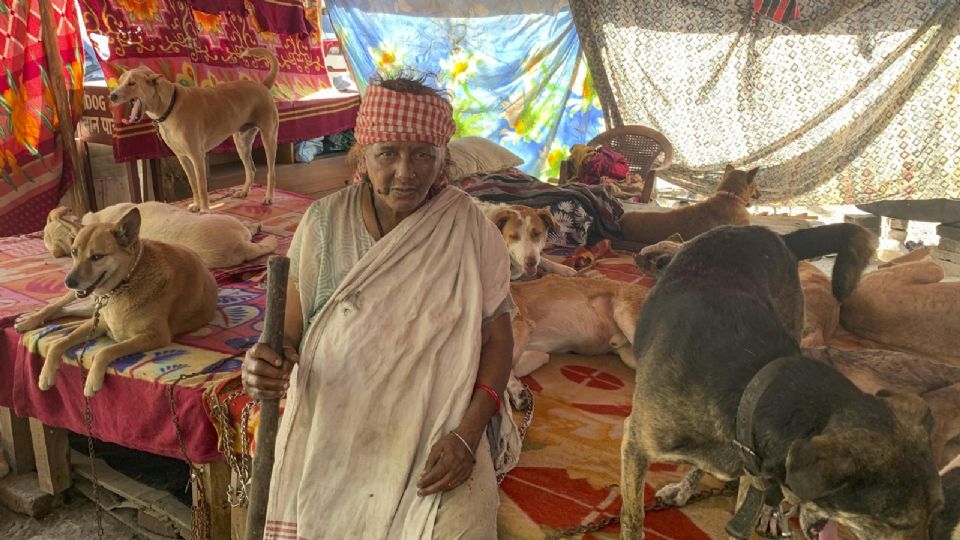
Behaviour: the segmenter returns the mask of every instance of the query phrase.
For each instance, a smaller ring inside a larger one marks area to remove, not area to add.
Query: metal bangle
[[[457,437],[463,444],[468,451],[471,456],[473,463],[476,463],[476,458],[474,452],[470,446],[464,438],[458,433],[452,429],[450,433]]]

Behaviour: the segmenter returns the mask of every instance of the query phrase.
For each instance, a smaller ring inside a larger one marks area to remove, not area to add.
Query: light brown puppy
[[[620,220],[623,238],[628,241],[644,244],[652,244],[668,238],[674,234],[679,234],[686,242],[704,232],[720,225],[750,225],[749,214],[746,209],[750,200],[759,198],[759,192],[754,178],[758,170],[742,171],[727,165],[721,183],[714,195],[702,202],[663,212],[626,212]]]
[[[523,386],[516,378],[530,373],[547,363],[550,353],[573,353],[587,355],[617,353],[625,364],[634,369],[636,365],[632,342],[641,307],[649,289],[641,286],[600,278],[549,275],[540,279],[511,283],[511,292],[518,310],[512,322],[514,337],[513,372],[508,390],[515,404],[520,406],[519,396]]]
[[[138,204],[121,203],[110,206],[98,212],[84,214],[81,225],[116,222],[131,209],[137,207],[141,216],[140,238],[177,244],[189,248],[198,254],[208,269],[234,266],[270,253],[277,247],[276,237],[268,236],[258,243],[251,242],[253,231],[233,216],[222,214],[195,214],[175,206],[159,202],[152,201]],[[55,257],[67,256],[79,228],[68,208],[59,206],[49,213],[44,231],[44,244]]]
[[[43,391],[54,386],[64,351],[72,346],[93,338],[107,335],[116,342],[95,352],[83,393],[91,397],[102,387],[106,369],[113,360],[126,355],[150,350],[168,345],[173,336],[200,328],[213,317],[217,304],[217,286],[213,277],[196,254],[184,247],[139,238],[140,216],[138,209],[132,209],[117,223],[99,223],[81,228],[70,247],[74,265],[64,281],[70,291],[64,297],[30,316],[42,321],[57,318],[65,299],[82,298],[92,294],[103,303],[99,324],[92,318],[82,322],[67,335],[52,344],[47,353],[38,383]]]
[[[148,68],[142,66],[123,73],[118,82],[118,87],[110,93],[110,100],[115,104],[132,103],[130,122],[138,122],[144,113],[156,122],[160,136],[178,158],[186,173],[193,193],[192,211],[209,212],[205,161],[207,153],[231,135],[245,169],[244,187],[235,194],[245,198],[251,187],[255,173],[252,155],[252,146],[258,130],[261,135],[267,163],[267,191],[263,204],[272,204],[275,182],[274,169],[279,121],[278,111],[270,90],[276,78],[278,63],[274,53],[264,48],[248,49],[244,54],[264,58],[270,63],[270,72],[262,83],[246,80],[225,82],[211,87],[185,87],[168,81]]]
[[[846,329],[862,337],[899,349],[921,353],[960,367],[960,351],[958,347],[960,332],[960,282],[944,282],[944,269],[933,260],[915,260],[926,253],[910,253],[899,260],[890,261],[882,268],[865,275],[852,295],[843,302],[841,309],[841,322]]]

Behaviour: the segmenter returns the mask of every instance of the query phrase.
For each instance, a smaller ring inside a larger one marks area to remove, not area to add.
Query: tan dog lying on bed
[[[842,303],[840,320],[846,329],[860,336],[892,347],[920,353],[960,366],[960,282],[944,282],[944,269],[933,260],[923,260],[929,253],[929,248],[920,248],[864,276],[854,293]]]
[[[82,225],[117,222],[135,206],[141,215],[140,238],[182,245],[197,253],[207,268],[222,268],[234,266],[270,253],[277,247],[276,237],[268,236],[258,243],[251,242],[253,232],[235,217],[221,214],[195,214],[175,206],[158,202],[147,202],[139,204],[125,203],[115,204],[97,212],[85,214],[81,221]],[[79,228],[68,208],[60,207],[49,212],[44,232],[44,244],[54,257],[67,256]]]
[[[758,170],[742,171],[727,165],[722,180],[715,194],[705,201],[663,212],[626,212],[620,220],[623,238],[628,241],[644,244],[652,244],[666,239],[675,234],[679,234],[682,239],[687,241],[704,232],[720,225],[750,225],[750,219],[747,210],[750,199],[759,198],[759,192],[754,178]]]
[[[196,330],[211,320],[217,307],[217,286],[213,277],[196,254],[184,247],[139,238],[140,214],[136,207],[122,217],[118,223],[98,223],[80,228],[71,247],[73,265],[64,282],[70,290],[64,297],[31,316],[42,321],[57,318],[64,299],[82,298],[92,294],[103,303],[97,327],[94,318],[81,322],[66,336],[53,343],[47,352],[38,383],[42,391],[54,386],[64,352],[72,346],[106,334],[116,342],[97,351],[94,356],[84,389],[85,396],[92,396],[102,387],[106,369],[113,360],[129,354],[151,350],[168,345],[174,335]]]
[[[577,275],[577,270],[542,257],[541,253],[546,243],[548,230],[557,230],[558,226],[548,208],[535,209],[521,205],[504,205],[477,201],[486,216],[500,229],[507,246],[511,261],[511,280],[525,276],[530,277],[535,276],[540,268],[548,272],[566,276]]]
[[[822,271],[814,265],[805,261],[800,261],[798,267],[799,278],[804,300],[804,319],[801,343],[801,347],[816,347],[825,345],[833,336],[839,324],[840,306],[833,294],[830,278]],[[682,246],[676,234],[671,238],[643,248],[639,253],[634,256],[636,264],[646,273],[653,276],[659,276]]]
[[[121,75],[117,88],[110,93],[110,101],[116,104],[133,103],[129,122],[139,122],[144,113],[156,122],[160,136],[178,158],[186,173],[193,193],[192,211],[209,212],[205,159],[207,153],[231,135],[245,169],[245,183],[236,195],[245,198],[251,187],[255,173],[251,149],[256,135],[260,131],[267,163],[267,190],[263,204],[271,205],[275,186],[275,161],[279,120],[277,108],[270,91],[278,70],[278,62],[273,52],[264,48],[248,49],[244,54],[264,58],[270,63],[270,71],[262,83],[246,80],[224,82],[211,87],[184,87],[163,79],[160,75],[143,66],[127,71]]]
[[[548,275],[540,279],[511,283],[511,292],[518,311],[512,322],[514,337],[513,372],[508,388],[515,405],[521,406],[519,396],[523,386],[516,378],[530,373],[547,363],[551,353],[573,353],[587,355],[617,353],[625,364],[634,369],[636,362],[631,345],[640,310],[648,291],[646,287],[599,278]]]

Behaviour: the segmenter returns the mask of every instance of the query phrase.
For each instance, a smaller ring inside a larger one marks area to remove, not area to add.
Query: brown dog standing
[[[212,319],[217,305],[217,285],[212,275],[193,251],[179,246],[139,238],[140,214],[135,207],[117,223],[99,223],[80,228],[71,247],[73,266],[64,282],[71,290],[66,296],[86,297],[92,294],[103,303],[99,325],[94,329],[94,318],[82,322],[67,335],[50,346],[40,375],[39,386],[44,391],[54,386],[64,351],[72,346],[106,334],[116,342],[96,351],[84,390],[86,396],[93,396],[102,386],[106,368],[115,359],[137,352],[143,352],[168,345],[174,335],[197,330]],[[43,320],[55,318],[61,304],[57,301],[35,315]]]
[[[623,238],[628,241],[644,244],[652,244],[666,239],[678,233],[685,242],[700,234],[720,225],[750,225],[750,219],[747,209],[750,199],[759,198],[759,192],[754,179],[758,169],[747,171],[738,170],[728,165],[725,170],[721,183],[714,195],[704,201],[691,205],[662,212],[626,212],[620,220]]]
[[[263,204],[271,205],[275,184],[275,161],[279,120],[278,112],[270,90],[275,80],[278,69],[277,59],[269,49],[253,48],[243,54],[266,58],[270,65],[270,72],[261,83],[245,80],[226,82],[210,87],[186,87],[172,83],[146,67],[140,67],[127,71],[120,77],[117,88],[110,93],[110,100],[116,104],[132,102],[130,121],[137,123],[145,112],[157,125],[160,136],[178,158],[189,180],[193,195],[192,211],[209,212],[205,159],[208,152],[231,135],[245,169],[245,181],[242,189],[235,194],[243,198],[247,195],[254,179],[255,169],[252,156],[252,146],[258,130],[261,135],[268,168],[267,191]]]

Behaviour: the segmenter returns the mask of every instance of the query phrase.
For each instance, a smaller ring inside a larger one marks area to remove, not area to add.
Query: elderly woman
[[[356,126],[359,183],[314,203],[304,216],[290,246],[291,270],[286,316],[284,361],[262,343],[248,351],[241,371],[247,392],[255,398],[288,395],[279,433],[264,538],[440,538],[496,538],[497,477],[515,464],[521,444],[504,395],[512,357],[508,255],[500,234],[463,191],[445,186],[446,146],[455,129],[449,101],[421,81],[398,79],[373,82],[364,95]]]

